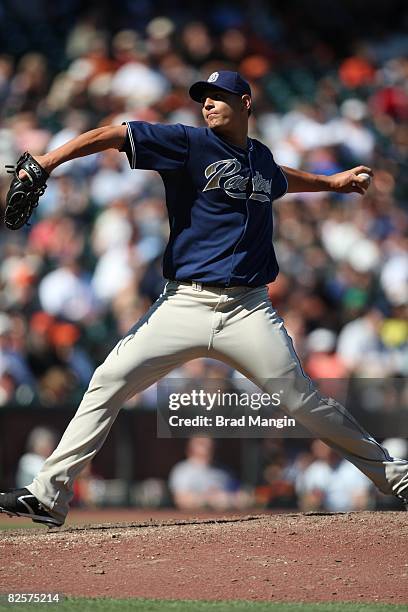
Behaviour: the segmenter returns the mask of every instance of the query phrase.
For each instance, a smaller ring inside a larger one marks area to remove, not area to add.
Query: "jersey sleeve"
[[[284,172],[281,167],[274,162],[275,166],[275,170],[272,182],[273,190],[273,195],[272,199],[275,200],[280,198],[287,193],[288,189],[288,181],[286,176]]]
[[[136,169],[147,169],[161,171],[165,171],[178,170],[184,166],[188,157],[188,138],[185,126],[178,124],[171,125],[157,124],[153,124],[142,121],[124,122],[127,126],[127,133],[125,143],[122,150],[127,155],[131,168]]]

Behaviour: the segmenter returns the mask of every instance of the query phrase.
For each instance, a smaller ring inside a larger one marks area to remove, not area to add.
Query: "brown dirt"
[[[42,529],[2,531],[0,543],[0,592],[59,592],[67,595],[86,596],[137,597],[222,600],[227,599],[245,599],[283,601],[379,601],[393,603],[408,603],[408,515],[402,512],[337,514],[289,514],[215,519],[168,520],[156,519],[142,523],[103,524],[47,530]]]

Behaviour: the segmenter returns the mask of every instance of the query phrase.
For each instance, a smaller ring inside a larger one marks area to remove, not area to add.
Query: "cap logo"
[[[214,82],[218,79],[219,75],[219,73],[218,72],[214,72],[208,77],[207,82]]]

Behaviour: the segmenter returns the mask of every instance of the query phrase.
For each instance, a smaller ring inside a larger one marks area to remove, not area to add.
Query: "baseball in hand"
[[[358,176],[364,179],[364,180],[367,184],[367,188],[371,182],[371,176],[369,174],[365,173],[359,173]]]

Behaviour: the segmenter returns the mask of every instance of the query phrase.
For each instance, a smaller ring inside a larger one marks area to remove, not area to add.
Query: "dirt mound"
[[[402,512],[374,513],[364,512],[339,514],[291,514],[215,519],[150,521],[138,523],[102,524],[49,530],[37,529],[3,532],[0,544],[0,592],[49,592],[80,596],[140,597],[220,600],[225,599],[245,599],[281,601],[322,601],[345,600],[408,603],[408,558],[407,553],[408,527],[407,514]]]

